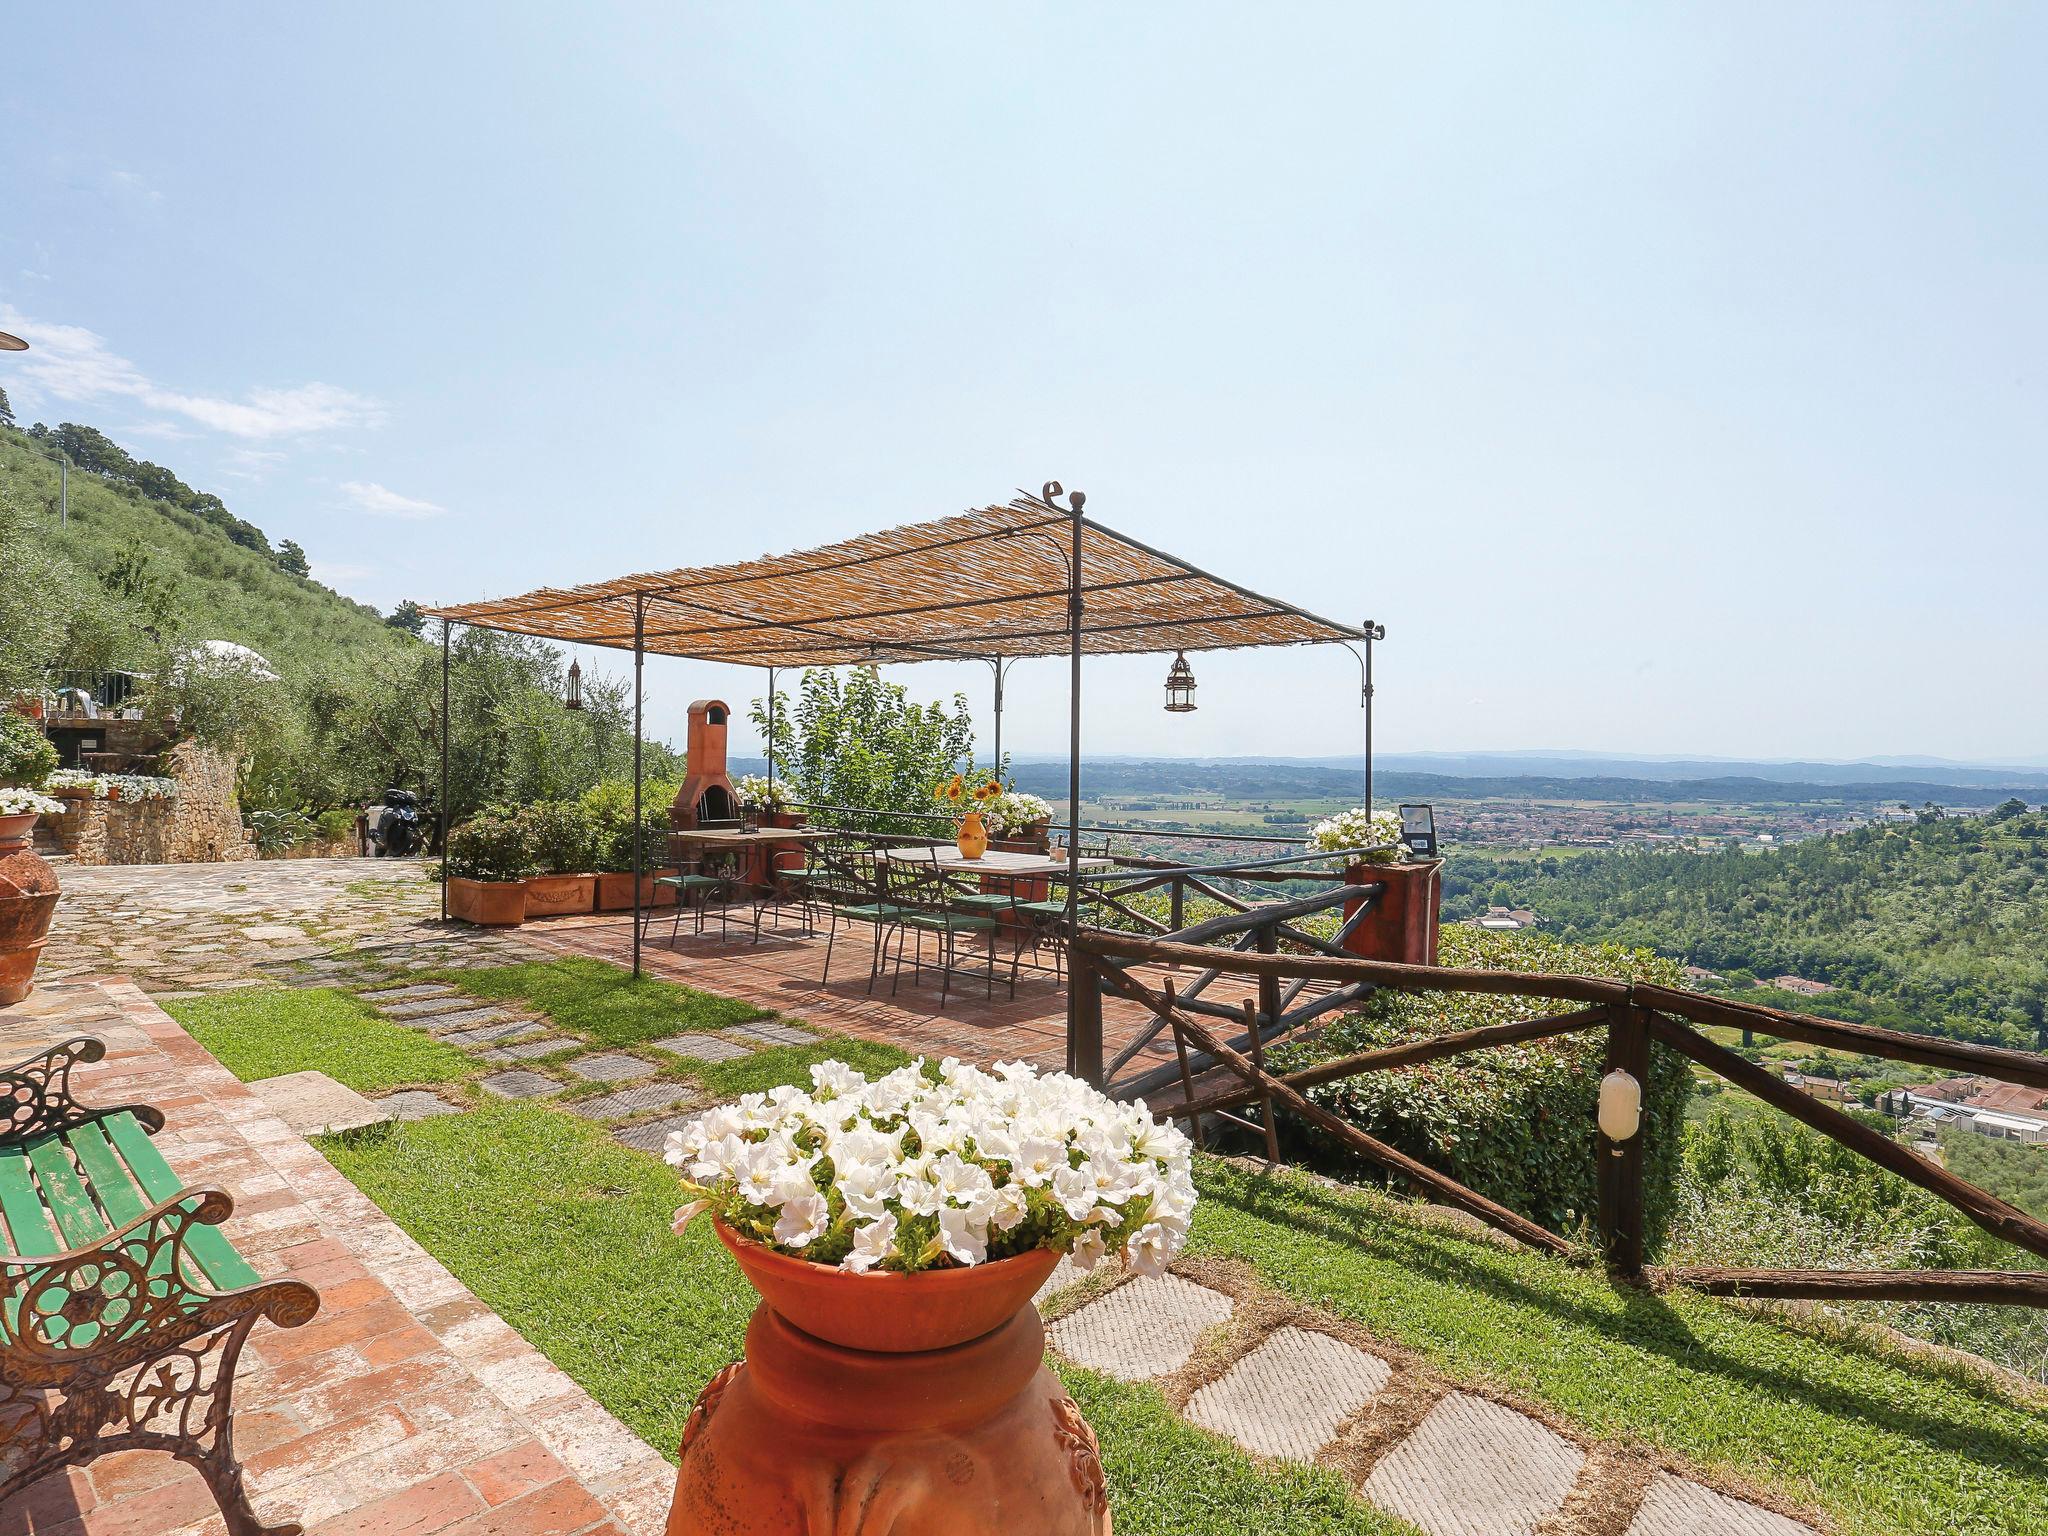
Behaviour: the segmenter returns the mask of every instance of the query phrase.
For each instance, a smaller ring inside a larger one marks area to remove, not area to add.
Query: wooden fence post
[[[1071,935],[1067,941],[1069,950],[1068,1071],[1099,1089],[1105,1087],[1101,989],[1096,960],[1078,941],[1079,935]]]
[[[1611,1276],[1630,1283],[1641,1283],[1644,1265],[1644,1147],[1647,1120],[1634,1136],[1619,1144],[1609,1139],[1603,1131],[1596,1132],[1596,1156],[1598,1160],[1598,1225],[1604,1259]],[[1648,1100],[1649,1040],[1646,1010],[1613,1004],[1610,1008],[1604,1072],[1627,1071],[1641,1087]]]

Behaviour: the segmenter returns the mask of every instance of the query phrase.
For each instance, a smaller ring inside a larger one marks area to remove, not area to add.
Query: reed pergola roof
[[[1025,492],[1010,502],[805,551],[719,566],[653,572],[570,588],[545,588],[516,597],[426,609],[428,614],[463,624],[578,644],[634,649],[636,606],[645,601],[644,648],[648,653],[754,666],[819,666],[946,659],[997,659],[1069,652],[1068,565],[1074,515]],[[1219,578],[1095,522],[1082,519],[1083,652],[1107,654],[1321,643],[1358,639],[1361,632]]]

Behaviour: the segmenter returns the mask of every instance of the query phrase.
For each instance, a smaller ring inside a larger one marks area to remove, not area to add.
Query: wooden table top
[[[921,848],[896,847],[879,850],[876,857],[894,861],[932,862],[944,871],[971,874],[1042,876],[1064,874],[1069,866],[1065,854],[1040,854],[990,849],[980,859],[968,860],[961,856],[956,848],[941,845]],[[1078,865],[1083,870],[1110,868],[1113,862],[1108,858],[1083,856]]]
[[[668,832],[669,837],[680,841],[722,846],[748,846],[775,843],[798,843],[814,841],[835,835],[830,829],[816,828],[715,828],[711,829],[675,829]]]

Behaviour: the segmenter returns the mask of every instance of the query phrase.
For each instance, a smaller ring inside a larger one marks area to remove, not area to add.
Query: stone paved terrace
[[[75,1088],[88,1103],[152,1102],[169,1116],[157,1144],[188,1182],[221,1186],[236,1200],[226,1232],[265,1278],[290,1275],[315,1286],[323,1302],[313,1322],[291,1331],[259,1323],[245,1355],[236,1395],[237,1441],[259,1516],[304,1521],[310,1536],[651,1536],[662,1527],[674,1472],[397,1227],[131,983],[77,980],[45,986],[0,1016],[0,1048],[10,1060],[84,1033],[107,1042],[108,1059],[77,1073]],[[131,1451],[43,1481],[0,1513],[3,1536],[219,1536],[226,1530],[200,1477],[164,1455]]]

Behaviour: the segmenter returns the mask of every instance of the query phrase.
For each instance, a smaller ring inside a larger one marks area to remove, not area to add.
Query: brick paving
[[[13,1060],[80,1033],[106,1040],[108,1059],[76,1074],[76,1089],[90,1103],[153,1102],[170,1117],[157,1145],[190,1180],[223,1186],[237,1201],[227,1232],[264,1276],[297,1275],[322,1293],[321,1313],[296,1331],[258,1324],[237,1381],[237,1435],[255,1505],[265,1520],[301,1519],[315,1536],[656,1536],[673,1487],[673,1470],[470,1293],[129,982],[83,980],[46,986],[0,1016],[0,1051]],[[199,1476],[162,1454],[133,1451],[42,1481],[0,1518],[0,1530],[50,1536],[221,1536],[225,1529]]]

